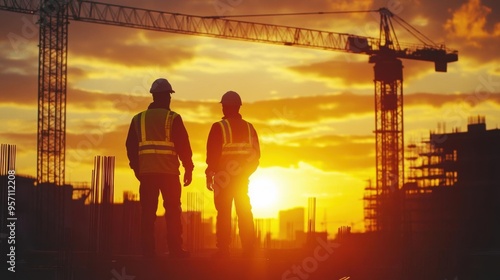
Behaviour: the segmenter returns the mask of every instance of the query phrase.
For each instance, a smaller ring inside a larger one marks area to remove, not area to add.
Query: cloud
[[[274,126],[287,125],[298,127],[302,127],[306,126],[329,119],[346,119],[353,116],[365,115],[369,115],[373,114],[374,106],[374,97],[371,95],[363,95],[348,93],[333,95],[321,95],[305,97],[288,98],[258,101],[248,104],[242,105],[242,111],[253,120],[264,123],[271,127],[274,121]],[[472,94],[452,94],[424,93],[404,94],[404,106],[414,106],[425,105],[437,107],[441,107],[460,102],[466,102],[473,106],[488,102],[492,102],[500,104],[500,93],[479,92]]]
[[[449,32],[450,35],[454,37],[468,39],[463,43],[468,44],[475,44],[476,42],[470,39],[494,38],[500,35],[500,22],[495,23],[493,31],[486,30],[487,17],[493,10],[489,7],[481,4],[481,0],[469,0],[468,2],[463,4],[460,8],[454,11],[452,18],[447,20],[445,24],[445,30]]]
[[[38,85],[36,76],[31,76],[22,74],[14,73],[3,73],[0,77],[0,82],[1,86],[0,91],[0,103],[13,103],[25,106],[29,105],[32,106],[38,104]]]
[[[477,92],[479,93],[467,94],[447,94],[447,95],[431,93],[422,93],[405,95],[404,100],[404,106],[408,106],[429,105],[435,107],[444,107],[455,104],[466,103],[472,106],[477,106],[484,103],[489,102],[495,103],[500,106],[500,93]]]
[[[5,11],[0,11],[1,16],[0,21],[0,44],[2,47],[0,51],[1,57],[7,56],[10,57],[25,57],[35,55],[36,59],[38,56],[38,47],[37,45],[38,41],[39,27],[37,24],[38,16],[25,14],[21,14]]]
[[[194,54],[193,49],[184,45],[179,45],[175,39],[180,37],[173,36],[169,34],[154,32],[148,32],[124,28],[96,26],[88,23],[78,23],[73,25],[70,31],[79,35],[71,38],[68,49],[71,60],[86,59],[88,63],[96,62],[123,65],[129,67],[145,67],[153,65],[160,65],[163,67],[168,68],[187,60],[193,59]],[[88,32],[89,28],[94,31]]]
[[[300,75],[306,75],[313,79],[319,79],[326,83],[334,84],[337,87],[353,89],[355,87],[373,87],[374,72],[373,68],[374,64],[370,64],[367,57],[366,61],[346,61],[332,60],[314,63],[313,64],[292,66],[293,67],[288,68]],[[413,61],[403,61],[404,69],[403,68],[404,80],[411,83],[415,79],[419,78],[423,75],[433,72],[433,65],[429,65],[429,63],[421,63]]]
[[[117,167],[128,166],[128,161],[126,156],[125,143],[128,130],[128,125],[120,125],[115,130],[104,132],[98,125],[85,131],[83,131],[68,133],[66,137],[68,154],[67,158],[73,165],[81,163],[90,162],[95,155],[114,155],[117,159]]]
[[[483,4],[481,0],[469,0],[458,8],[453,10],[451,17],[443,25],[451,42],[460,45],[460,51],[463,55],[467,55],[471,59],[481,63],[494,61],[498,61],[498,56],[494,54],[498,51],[497,47],[500,43],[500,9],[499,2],[485,1],[489,4]]]
[[[0,42],[0,73],[5,74],[11,74],[15,73],[17,74],[29,76],[38,74],[38,49],[30,48],[28,50],[21,52],[12,52],[9,48],[7,42]]]
[[[346,87],[358,85],[367,86],[373,85],[369,76],[373,76],[373,68],[368,65],[368,62],[348,62],[331,60],[307,65],[301,65],[290,67],[291,70],[296,72],[301,75],[308,75],[313,77],[311,78],[317,77],[322,79],[326,82],[331,82],[338,81],[339,86]]]
[[[329,118],[341,118],[350,115],[361,114],[371,112],[373,107],[373,100],[371,96],[359,95],[348,93],[343,93],[336,95],[321,95],[305,97],[287,98],[271,100],[257,101],[251,104],[243,105],[242,109],[253,118],[265,121],[269,121],[278,120],[284,122],[295,122],[302,123],[306,125],[321,120],[325,115]]]
[[[27,132],[2,132],[4,133],[0,133],[0,136],[2,140],[1,144],[2,143],[10,144],[18,146],[17,147],[18,151],[29,150],[29,147],[36,147],[36,143],[37,139],[36,132],[35,133],[31,132],[25,133]]]
[[[374,148],[375,148],[373,136],[352,137],[330,136],[322,136],[324,137],[306,139],[297,142],[297,145],[291,145],[265,144],[262,149],[261,166],[265,167],[272,166],[277,166],[288,167],[295,166],[300,162],[306,162],[315,166],[323,170],[335,170],[348,172],[366,169],[374,167]],[[359,142],[355,141],[360,139],[364,140]]]
[[[93,110],[100,110],[124,112],[134,112],[145,107],[152,101],[149,93],[143,93],[143,95],[139,95],[115,93],[110,93],[94,92],[76,89],[68,89],[68,107],[71,107],[76,110],[82,110],[86,111]]]

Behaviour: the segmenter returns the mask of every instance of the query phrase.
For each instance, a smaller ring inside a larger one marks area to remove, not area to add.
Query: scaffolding
[[[365,188],[365,193],[363,198],[364,202],[364,207],[365,231],[370,232],[377,231],[377,200],[378,202],[377,195],[377,187],[372,185],[372,180],[367,180],[368,184]]]
[[[401,189],[395,187],[393,188],[382,187],[382,184],[372,184],[371,180],[368,180],[368,184],[365,188],[364,201],[364,208],[365,230],[369,232],[378,231],[391,231],[396,233],[407,230],[409,226],[404,222],[409,220],[404,211],[399,211],[404,209],[405,196],[423,194],[433,192],[430,188],[437,187],[446,187],[453,186],[457,181],[457,175],[456,162],[458,158],[456,149],[442,145],[446,129],[444,124],[438,124],[437,132],[431,130],[429,138],[418,142],[411,141],[406,147],[405,152],[405,159],[407,163],[406,177]],[[452,131],[458,133],[458,128]],[[402,229],[399,225],[403,225]]]
[[[457,149],[442,144],[446,139],[446,131],[444,123],[437,126],[439,132],[431,131],[428,139],[424,139],[418,144],[410,144],[407,148],[410,155],[406,159],[409,163],[409,170],[410,176],[407,177],[407,181],[405,185],[407,190],[418,188],[427,188],[440,186],[445,187],[453,186],[457,181],[457,174],[456,163],[458,159]],[[452,133],[458,133],[459,129],[454,129]]]
[[[446,252],[452,255],[458,250],[484,250],[499,244],[500,224],[497,214],[500,210],[499,196],[500,144],[500,129],[486,130],[485,117],[477,116],[468,119],[467,131],[463,132],[456,128],[447,132],[445,124],[439,124],[436,131],[430,131],[429,137],[418,142],[411,142],[405,149],[407,173],[403,187],[392,196],[388,196],[369,181],[365,189],[364,202],[365,224],[366,231],[373,231],[389,233],[398,233],[402,240],[411,250],[420,251]],[[391,209],[399,209],[399,226],[390,229],[392,214]]]

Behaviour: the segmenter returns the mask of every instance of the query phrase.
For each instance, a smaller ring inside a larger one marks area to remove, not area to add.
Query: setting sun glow
[[[278,189],[277,184],[273,178],[256,174],[257,175],[250,178],[249,189],[249,194],[253,210],[255,216],[260,218],[265,217],[269,217],[274,216],[277,207],[277,203],[279,199]]]

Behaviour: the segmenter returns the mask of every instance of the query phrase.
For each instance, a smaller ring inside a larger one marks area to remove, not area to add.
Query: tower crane
[[[37,177],[38,183],[64,184],[66,108],[68,24],[70,20],[158,31],[273,44],[344,52],[369,55],[369,62],[374,64],[376,160],[376,187],[380,194],[389,193],[401,187],[403,183],[404,158],[403,131],[403,88],[402,59],[407,59],[434,62],[436,71],[447,72],[447,63],[458,61],[458,52],[434,43],[403,20],[386,8],[376,10],[380,15],[380,34],[378,38],[295,27],[227,19],[223,17],[207,17],[158,11],[89,1],[67,0],[0,0],[0,9],[9,11],[39,15],[39,70],[38,93],[38,144]],[[421,43],[415,44],[406,44],[398,42],[392,21],[396,21],[413,34]]]

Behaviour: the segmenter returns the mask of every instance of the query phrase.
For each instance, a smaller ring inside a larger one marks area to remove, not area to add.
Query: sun
[[[278,195],[278,189],[277,185],[275,181],[272,177],[257,174],[250,178],[249,189],[249,194],[251,201],[252,207],[254,211],[254,215],[259,216],[273,216],[276,209],[279,196]]]

